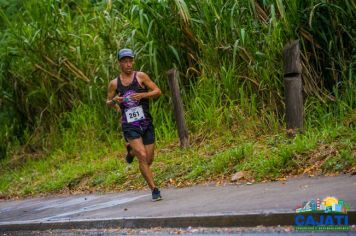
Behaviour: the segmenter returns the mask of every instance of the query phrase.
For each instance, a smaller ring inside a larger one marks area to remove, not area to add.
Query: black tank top
[[[120,103],[120,107],[122,116],[122,123],[127,123],[127,120],[125,111],[130,108],[138,106],[142,106],[143,111],[144,113],[145,119],[139,121],[135,121],[129,124],[131,124],[137,126],[144,126],[149,125],[152,121],[152,117],[150,113],[149,112],[149,100],[148,98],[144,98],[139,101],[134,101],[129,98],[131,94],[138,93],[143,93],[148,92],[148,88],[145,86],[142,87],[139,83],[136,76],[137,72],[135,70],[134,75],[132,82],[127,86],[124,86],[121,81],[119,75],[117,78],[117,84],[116,93],[120,96],[124,97],[124,102]]]

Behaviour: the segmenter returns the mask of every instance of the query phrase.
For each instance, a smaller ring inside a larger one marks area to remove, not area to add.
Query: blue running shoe
[[[152,201],[158,201],[164,199],[161,197],[160,190],[158,188],[154,188],[152,192]]]

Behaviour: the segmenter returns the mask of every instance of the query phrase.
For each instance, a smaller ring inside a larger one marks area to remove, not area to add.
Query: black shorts
[[[153,144],[155,141],[155,135],[154,128],[153,124],[149,124],[148,126],[137,126],[126,123],[123,123],[122,125],[122,129],[124,137],[126,141],[139,138],[141,137],[143,141],[143,144],[146,145]]]

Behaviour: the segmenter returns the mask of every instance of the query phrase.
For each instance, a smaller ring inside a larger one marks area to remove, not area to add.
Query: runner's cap
[[[120,60],[125,57],[127,57],[134,58],[134,54],[132,50],[127,48],[123,48],[125,49],[121,49],[118,53],[118,60]]]

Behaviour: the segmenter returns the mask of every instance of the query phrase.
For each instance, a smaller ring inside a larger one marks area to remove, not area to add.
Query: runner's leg
[[[150,124],[145,130],[143,136],[142,135],[143,143],[144,143],[147,155],[147,161],[149,165],[151,165],[154,159],[155,138],[155,133],[153,124]]]
[[[153,175],[151,170],[149,164],[147,157],[148,157],[145,147],[142,141],[142,138],[138,138],[136,139],[128,140],[128,141],[130,145],[133,149],[139,161],[139,167],[140,171],[147,183],[151,189],[152,190],[156,187],[153,180]]]
[[[147,162],[150,167],[154,159],[154,151],[155,145],[154,143],[152,144],[145,145],[145,149],[147,154]]]

